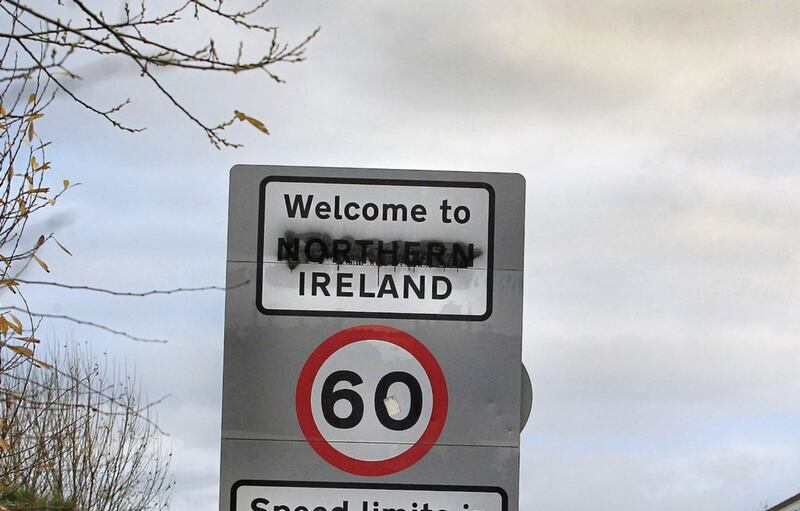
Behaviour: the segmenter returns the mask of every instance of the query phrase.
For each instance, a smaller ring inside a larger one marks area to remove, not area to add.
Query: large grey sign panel
[[[290,499],[301,498],[292,485],[298,482],[427,484],[501,488],[508,496],[508,510],[516,511],[520,409],[524,180],[511,174],[260,166],[238,166],[231,170],[223,399],[221,509],[228,509],[236,481],[283,481],[288,484],[247,487],[246,492],[271,491]],[[344,470],[323,458],[324,450],[377,465],[430,442],[407,468],[370,475]],[[340,429],[325,423],[331,415],[352,419],[354,399],[363,409],[358,422]],[[297,405],[301,388],[315,397],[304,418]],[[385,381],[389,371],[407,375],[413,381]],[[329,410],[315,401],[325,392],[333,403]],[[390,504],[402,494],[382,493]],[[413,412],[417,422],[403,430]],[[478,502],[489,495],[469,493]],[[341,392],[356,389],[358,397]],[[309,375],[304,388],[301,373]]]

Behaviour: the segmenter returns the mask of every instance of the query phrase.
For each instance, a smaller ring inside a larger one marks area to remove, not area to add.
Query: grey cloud
[[[265,121],[273,133],[269,138],[240,125],[232,133],[249,145],[243,150],[222,153],[209,148],[203,135],[140,81],[118,75],[85,88],[106,105],[132,94],[136,103],[125,119],[150,128],[140,135],[124,136],[62,101],[36,128],[53,134],[53,178],[85,182],[61,200],[75,219],[56,234],[77,256],[48,253],[48,262],[66,281],[132,289],[223,283],[228,169],[234,162],[524,170],[528,182],[525,355],[536,389],[535,415],[523,438],[523,509],[754,509],[759,501],[794,494],[798,464],[788,454],[798,451],[796,348],[800,244],[795,114],[797,74],[790,56],[798,43],[796,2],[492,2],[341,3],[310,1],[272,3],[275,19],[291,37],[319,24],[324,28],[304,64],[284,68],[285,86],[252,77],[242,81],[192,75],[165,75],[166,82],[209,120],[223,119],[238,107]],[[39,302],[141,334],[173,339],[167,347],[134,345],[87,330],[60,325],[138,364],[152,396],[173,392],[158,414],[176,444],[174,509],[216,509],[223,297],[216,293],[142,302],[41,292]]]
[[[756,509],[760,502],[770,499],[752,487],[759,483],[761,477],[775,469],[792,471],[797,469],[797,463],[767,441],[763,444],[738,445],[734,444],[700,448],[697,455],[678,450],[662,453],[653,458],[636,451],[623,453],[609,446],[591,449],[591,455],[587,448],[538,449],[538,458],[531,458],[526,473],[523,493],[525,500],[543,508],[589,510],[645,509],[650,508],[668,511],[685,509],[688,501],[701,508],[710,510],[739,509]],[[554,499],[546,489],[553,486],[565,487],[573,490]]]

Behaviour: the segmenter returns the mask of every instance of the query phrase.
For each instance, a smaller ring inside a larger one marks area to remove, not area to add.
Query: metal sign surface
[[[434,510],[517,511],[520,428],[524,181],[514,174],[259,166],[238,166],[231,170],[226,303],[220,510],[241,510],[410,511]]]

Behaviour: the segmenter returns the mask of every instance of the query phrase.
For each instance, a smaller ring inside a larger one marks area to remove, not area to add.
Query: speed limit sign
[[[525,183],[521,175],[507,173],[236,165],[230,173],[220,476],[220,511],[519,511],[520,432],[529,411],[523,404],[522,352]]]
[[[301,429],[314,450],[329,463],[350,473],[367,476],[382,476],[408,468],[422,458],[436,442],[446,422],[448,397],[445,379],[439,364],[423,343],[401,330],[381,325],[368,325],[348,328],[329,337],[316,348],[302,368],[296,389],[296,410]]]

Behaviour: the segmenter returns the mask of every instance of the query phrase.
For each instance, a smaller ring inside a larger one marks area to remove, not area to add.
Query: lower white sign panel
[[[238,481],[231,490],[231,511],[507,511],[507,496],[501,488],[493,487],[449,486],[391,484],[325,483],[309,482],[260,481]]]

